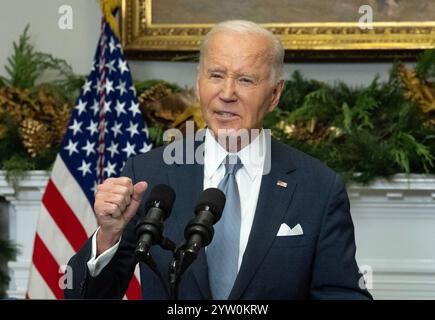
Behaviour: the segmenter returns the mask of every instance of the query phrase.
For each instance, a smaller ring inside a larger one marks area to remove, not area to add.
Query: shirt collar
[[[259,135],[248,145],[236,153],[239,157],[251,180],[254,180],[255,177],[260,174],[263,166],[265,155],[265,145],[264,130],[261,130]],[[211,133],[209,129],[207,129],[205,138],[204,161],[204,173],[206,177],[210,179],[216,172],[229,153],[218,143]]]

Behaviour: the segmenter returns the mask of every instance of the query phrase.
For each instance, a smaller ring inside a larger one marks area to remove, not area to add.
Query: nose
[[[227,102],[232,102],[236,101],[237,97],[236,92],[236,84],[235,79],[231,78],[232,77],[227,77],[223,82],[219,97],[222,101]]]

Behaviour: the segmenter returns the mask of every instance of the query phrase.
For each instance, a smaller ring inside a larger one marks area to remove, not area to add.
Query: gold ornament
[[[0,113],[5,113],[11,116],[17,120],[17,122],[20,122],[26,118],[33,117],[40,111],[39,108],[35,102],[30,96],[30,91],[26,89],[22,89],[11,87],[2,87],[0,90]]]
[[[184,124],[185,122],[189,120],[194,121],[195,126],[196,130],[203,129],[206,125],[204,119],[203,119],[201,110],[200,105],[198,101],[196,101],[196,102],[187,108],[186,108],[184,112],[178,116],[176,120],[172,123],[171,127],[179,127],[179,126]]]
[[[343,133],[341,129],[333,126],[328,127],[326,126],[320,125],[317,123],[317,119],[313,118],[301,124],[289,124],[282,120],[277,124],[277,128],[287,135],[287,137],[293,139],[310,143],[319,143],[327,139],[331,138],[333,139],[341,137]]]
[[[49,130],[47,126],[43,123],[37,120],[31,119],[25,119],[20,125],[19,130],[23,143],[31,157],[35,157],[41,154],[45,150],[51,147],[51,135]]]
[[[406,89],[405,93],[405,97],[418,104],[421,110],[425,113],[435,111],[435,91],[432,83],[426,83],[418,78],[415,71],[407,68],[401,63],[399,66],[399,75],[403,84],[404,84]]]
[[[172,90],[163,83],[159,83],[143,91],[138,98],[139,102],[144,105],[146,105],[155,101],[157,101],[168,95],[172,94]]]
[[[184,131],[185,125],[185,121],[190,120],[194,121],[196,130],[201,129],[205,127],[205,123],[202,117],[200,107],[195,94],[194,90],[188,90],[174,94],[165,84],[160,83],[143,92],[139,97],[139,101],[141,104],[141,108],[146,117],[153,122],[157,123],[164,128],[178,128]]]
[[[54,145],[61,143],[64,134],[67,129],[67,125],[72,111],[72,106],[64,101],[57,101],[47,88],[41,87],[37,88],[36,93],[32,93],[30,90],[11,87],[2,87],[0,90],[0,114],[6,114],[13,118],[19,125],[19,133],[23,143],[30,156],[35,157]],[[6,134],[7,128],[0,133],[0,138]]]

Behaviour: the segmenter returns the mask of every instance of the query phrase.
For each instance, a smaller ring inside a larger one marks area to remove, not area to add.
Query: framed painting
[[[252,20],[265,26],[280,38],[286,50],[286,60],[335,59],[384,59],[413,57],[422,50],[435,47],[435,1],[431,0],[410,1],[406,0],[243,0],[236,1],[229,0],[123,0],[121,14],[121,31],[122,43],[128,55],[134,58],[157,59],[171,59],[194,55],[198,50],[203,37],[215,23],[225,20],[236,19]]]

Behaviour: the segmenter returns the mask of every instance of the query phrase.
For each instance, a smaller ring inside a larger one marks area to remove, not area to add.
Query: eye
[[[210,76],[211,79],[221,79],[223,78],[222,74],[218,73],[211,73]]]
[[[255,83],[253,79],[245,77],[242,77],[238,79],[239,83],[246,86],[254,85]]]

